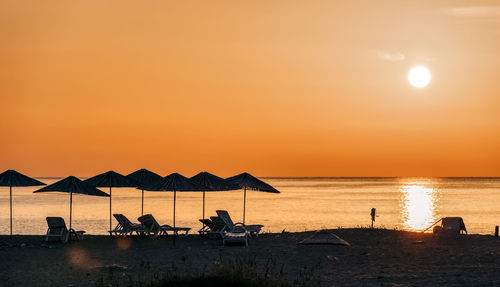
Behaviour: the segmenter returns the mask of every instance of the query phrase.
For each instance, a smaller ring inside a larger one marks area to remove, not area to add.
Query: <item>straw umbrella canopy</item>
[[[42,188],[33,193],[50,192],[59,192],[70,193],[70,210],[69,231],[72,227],[72,199],[73,193],[89,195],[96,196],[109,197],[111,196],[102,191],[88,184],[73,176],[70,176],[57,182]]]
[[[199,186],[190,179],[181,175],[178,173],[173,173],[163,178],[161,182],[153,186],[145,187],[145,190],[150,191],[174,191],[173,220],[173,225],[174,231],[176,226],[176,192],[179,191],[183,192],[184,191],[202,191],[203,187]],[[174,234],[174,240],[175,238],[175,232]]]
[[[84,181],[88,184],[95,187],[108,188],[109,186],[109,200],[110,198],[109,205],[110,210],[109,221],[109,230],[112,230],[112,187],[136,187],[137,183],[126,177],[116,172],[112,171],[106,172],[93,177],[89,178]]]
[[[196,175],[190,178],[194,183],[203,188],[203,207],[202,218],[205,219],[205,191],[221,191],[236,190],[241,188],[237,184],[230,183],[226,180],[222,178],[207,172],[201,172]]]
[[[246,190],[248,189],[260,191],[264,192],[277,193],[281,193],[277,189],[253,176],[245,172],[240,174],[226,179],[229,183],[237,184],[242,188],[244,189],[244,195],[243,218],[243,223],[245,223],[246,195]]]
[[[37,180],[24,175],[14,170],[8,170],[0,174],[0,186],[8,186],[10,193],[10,236],[12,236],[13,229],[12,226],[12,187],[34,186],[47,185]]]
[[[317,231],[311,236],[299,242],[298,244],[305,245],[337,245],[352,246],[348,242],[327,230],[321,230]]]
[[[140,189],[141,189],[142,193],[141,210],[141,216],[144,215],[144,187],[148,186],[152,186],[159,183],[163,178],[163,177],[157,174],[146,169],[140,169],[126,176],[129,179],[137,183],[136,187]]]

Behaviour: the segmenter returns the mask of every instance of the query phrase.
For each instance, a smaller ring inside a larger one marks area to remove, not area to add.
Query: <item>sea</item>
[[[463,218],[468,232],[476,234],[493,234],[496,225],[500,225],[500,178],[261,178],[279,190],[279,194],[247,190],[245,224],[264,224],[263,232],[296,232],[329,228],[360,228],[372,227],[371,209],[376,209],[374,227],[400,230],[423,231],[442,217],[458,216]],[[13,234],[43,234],[47,231],[46,217],[51,216],[63,217],[69,226],[69,213],[70,195],[66,193],[32,193],[38,187],[13,187]],[[112,188],[112,213],[122,213],[134,222],[142,214],[153,214],[159,223],[173,225],[173,192],[144,192],[144,208],[142,212],[141,201],[142,191],[132,188]],[[83,195],[73,195],[72,226],[78,230],[84,230],[89,234],[106,234],[109,229],[109,198]],[[176,226],[190,227],[195,234],[202,226],[198,219],[203,217],[203,192],[176,192]],[[243,221],[244,193],[242,189],[237,191],[206,192],[205,217],[215,216],[218,209],[228,210],[234,222]],[[0,187],[0,234],[9,234],[9,188]],[[43,182],[49,184],[56,182],[59,178],[37,178]],[[110,189],[101,189],[108,193]],[[117,222],[113,219],[113,228]]]

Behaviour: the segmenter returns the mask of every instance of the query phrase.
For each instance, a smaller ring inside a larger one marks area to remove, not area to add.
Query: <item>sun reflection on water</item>
[[[438,191],[434,188],[426,186],[423,184],[413,183],[401,186],[402,202],[401,214],[404,230],[421,231],[433,224],[437,219],[437,210],[439,199]]]

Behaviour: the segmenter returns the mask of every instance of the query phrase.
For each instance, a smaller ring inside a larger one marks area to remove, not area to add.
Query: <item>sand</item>
[[[422,286],[442,285],[461,286],[500,286],[500,239],[484,235],[470,235],[452,239],[437,238],[433,235],[391,230],[369,229],[335,229],[330,231],[349,242],[352,246],[297,245],[300,241],[313,234],[312,232],[273,234],[262,234],[259,238],[251,240],[248,247],[235,246],[223,247],[216,239],[200,239],[197,235],[178,238],[174,247],[172,237],[152,239],[138,237],[126,238],[111,238],[104,236],[86,236],[84,241],[66,244],[56,243],[46,244],[41,236],[15,236],[12,240],[7,236],[0,236],[0,286],[100,286],[104,285],[127,286],[132,282],[147,282],[153,278],[175,273],[180,274],[187,272],[212,272],[215,266],[237,264],[255,265],[262,272],[282,269],[285,277],[291,282],[300,278],[312,286]]]

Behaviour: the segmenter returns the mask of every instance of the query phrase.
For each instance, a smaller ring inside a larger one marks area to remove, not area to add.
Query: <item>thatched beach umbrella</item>
[[[42,188],[33,193],[50,192],[59,192],[70,193],[70,210],[69,231],[72,227],[72,201],[73,193],[89,195],[96,196],[110,197],[111,196],[102,191],[88,184],[73,176],[70,176],[57,182]]]
[[[203,188],[203,210],[202,215],[205,220],[205,191],[221,191],[236,190],[241,188],[238,185],[230,183],[224,179],[207,172],[201,172],[196,175],[190,178],[194,183]]]
[[[13,232],[12,221],[12,187],[34,186],[47,185],[37,180],[26,176],[14,170],[8,170],[0,174],[0,186],[8,186],[10,191],[10,235],[11,237]]]
[[[173,173],[165,177],[164,177],[162,181],[156,185],[149,187],[145,187],[145,190],[150,191],[174,191],[173,220],[173,227],[175,231],[176,225],[176,191],[201,191],[204,189],[197,185],[191,180],[188,178],[183,176],[178,173]],[[174,231],[174,240],[176,236]]]
[[[109,187],[109,199],[110,197],[109,205],[110,209],[109,224],[109,230],[112,231],[112,187],[135,187],[138,185],[133,180],[129,179],[122,175],[116,172],[112,171],[106,172],[93,177],[89,178],[84,181],[90,185],[96,187],[106,188]]]
[[[163,178],[163,177],[157,174],[146,169],[140,169],[126,176],[127,178],[132,180],[133,181],[137,184],[136,187],[142,190],[141,212],[141,216],[145,215],[144,214],[143,209],[144,211],[144,187],[151,186],[152,186],[159,183]]]
[[[237,184],[244,189],[244,195],[243,218],[243,223],[245,223],[246,196],[246,192],[247,188],[253,190],[265,192],[276,193],[281,193],[270,185],[249,174],[245,172],[240,174],[226,179],[229,183]]]

